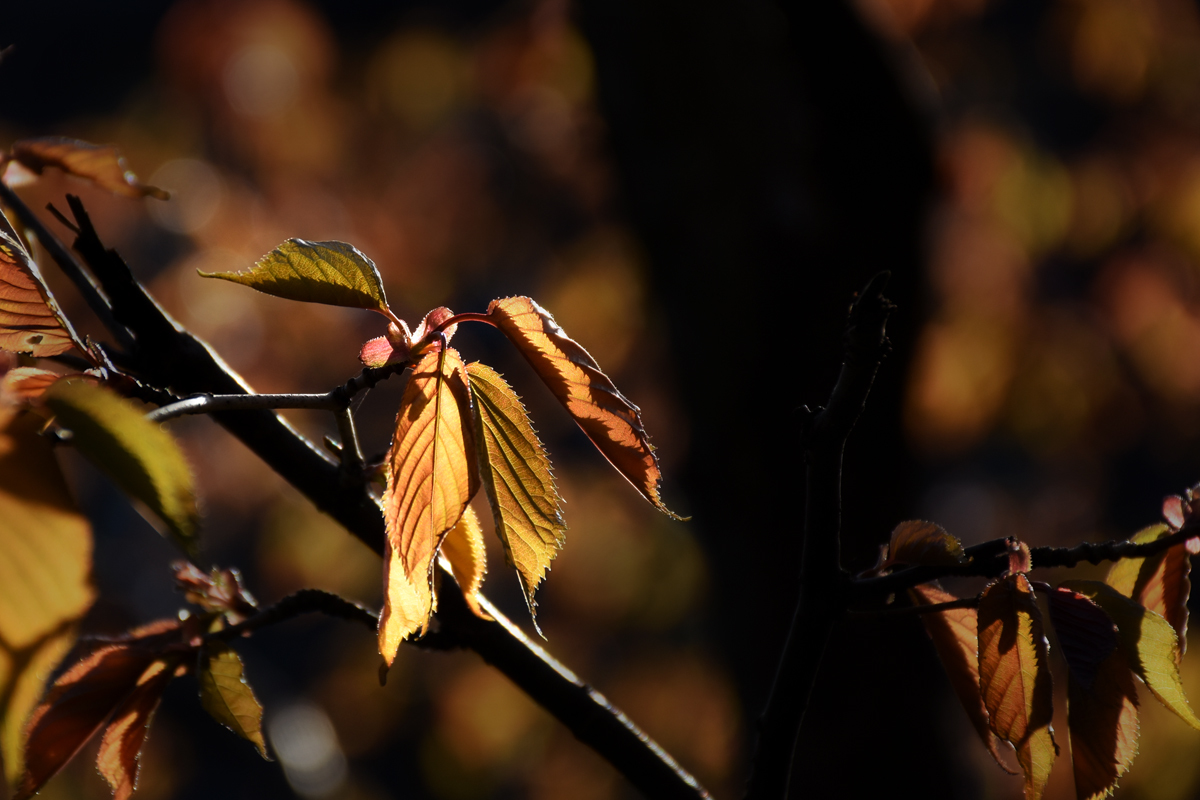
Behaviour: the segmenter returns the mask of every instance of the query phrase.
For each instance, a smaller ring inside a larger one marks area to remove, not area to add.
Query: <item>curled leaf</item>
[[[978,614],[980,686],[991,729],[1001,738],[1013,744],[1025,777],[1025,800],[1036,800],[1043,794],[1057,750],[1052,734],[1053,692],[1048,662],[1048,645],[1044,635],[1041,616],[1031,585],[1023,574],[1015,574],[990,584],[981,598]]]
[[[391,318],[380,274],[374,262],[352,245],[337,241],[313,242],[300,239],[289,239],[263,257],[248,271],[232,273],[198,273],[203,277],[217,278],[245,285],[270,295],[292,300],[372,310]]]
[[[180,659],[178,655],[155,660],[139,677],[133,689],[113,713],[101,739],[97,757],[97,769],[105,777],[113,791],[114,800],[128,800],[137,785],[140,755],[154,713],[168,684],[175,674]]]
[[[433,610],[432,571],[435,555],[447,533],[456,525],[480,483],[475,460],[474,428],[471,422],[471,402],[461,358],[455,349],[429,351],[415,367],[404,392],[388,461],[388,481],[384,496],[384,513],[387,536],[385,547],[385,604],[380,616],[379,637],[381,651],[389,665],[401,641],[414,633],[423,633]]]
[[[1121,593],[1162,616],[1172,625],[1178,635],[1180,659],[1186,650],[1191,562],[1187,544],[1181,543],[1147,558],[1128,558],[1115,562],[1105,579],[1106,583]],[[1148,543],[1173,533],[1165,524],[1156,524],[1137,533],[1128,540],[1138,544]]]
[[[189,562],[179,561],[172,564],[177,587],[184,592],[186,601],[200,606],[207,612],[224,614],[230,624],[236,624],[257,612],[257,603],[251,594],[243,587],[240,572],[235,568],[222,569],[214,567],[206,574]]]
[[[583,347],[567,336],[548,312],[530,298],[517,296],[493,301],[488,308],[488,315],[500,330],[512,341],[598,449],[622,475],[659,510],[674,518],[679,518],[664,505],[659,494],[661,474],[656,456],[644,428],[638,408],[621,394]]]
[[[477,516],[472,508],[468,506],[454,528],[448,533],[443,541],[440,552],[445,559],[469,606],[476,615],[486,620],[492,617],[482,610],[479,604],[479,595],[486,571],[486,551],[481,527]]]
[[[979,676],[977,610],[972,608],[956,608],[934,613],[924,613],[921,617],[955,693],[964,707],[973,726],[991,755],[1005,772],[1016,774],[1000,753],[1007,748],[989,726],[989,717],[982,698]],[[925,584],[909,589],[909,595],[915,605],[933,605],[953,601],[957,598],[933,584]]]
[[[917,520],[901,522],[892,532],[889,545],[888,557],[881,570],[895,564],[937,566],[948,566],[964,563],[966,558],[961,542],[936,523]]]
[[[56,167],[69,174],[89,180],[99,187],[120,196],[135,198],[149,196],[161,200],[169,199],[169,194],[161,189],[140,183],[115,146],[96,145],[84,141],[60,137],[45,137],[16,142],[12,147],[11,158],[38,175],[42,174],[46,167]]]
[[[1121,594],[1112,587],[1097,581],[1075,580],[1064,582],[1061,587],[1089,597],[1110,617],[1117,627],[1118,639],[1132,670],[1146,685],[1161,703],[1195,729],[1200,730],[1200,722],[1187,701],[1178,669],[1178,644],[1176,632],[1163,617]]]
[[[565,541],[565,526],[561,513],[561,499],[554,482],[550,461],[519,398],[503,378],[488,366],[475,362],[466,367],[475,409],[475,439],[479,452],[482,482],[488,497],[508,562],[517,570],[530,613],[536,619],[535,591]]]
[[[264,759],[269,760],[261,726],[262,708],[245,679],[242,662],[236,652],[223,642],[213,642],[202,652],[198,677],[202,705],[216,721],[255,745]]]
[[[36,403],[50,386],[58,380],[68,376],[60,373],[34,367],[19,367],[7,371],[0,382],[0,401],[19,403]],[[68,373],[71,378],[87,380],[95,380],[84,373]]]
[[[0,349],[31,354],[36,357],[48,357],[64,353],[74,348],[85,351],[78,338],[58,307],[36,265],[22,246],[4,233],[0,233]]]
[[[67,380],[55,383],[44,395],[44,403],[54,414],[58,424],[72,433],[72,442],[85,457],[108,475],[124,490],[150,508],[165,524],[173,540],[189,554],[194,554],[198,545],[198,517],[191,472],[177,443],[160,425],[148,421],[135,406],[110,390],[87,381]]]

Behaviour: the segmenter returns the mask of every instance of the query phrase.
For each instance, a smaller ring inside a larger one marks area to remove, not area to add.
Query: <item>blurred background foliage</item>
[[[412,323],[434,305],[481,311],[492,297],[528,293],[548,308],[641,408],[664,466],[667,502],[695,520],[679,525],[657,515],[606,466],[527,368],[491,331],[463,328],[456,343],[468,357],[494,363],[522,393],[554,458],[566,503],[568,542],[538,599],[549,649],[623,708],[720,797],[736,796],[792,605],[803,488],[793,449],[802,404],[821,404],[835,375],[844,304],[875,270],[893,269],[895,351],[848,452],[845,552],[849,568],[862,569],[899,519],[934,518],[969,544],[1010,534],[1040,545],[1122,537],[1157,519],[1161,497],[1200,480],[1200,17],[1189,0],[867,0],[859,4],[565,2],[561,0],[331,3],[294,0],[141,0],[122,3],[10,3],[1,44],[17,45],[0,66],[0,142],[49,133],[119,144],[140,177],[173,192],[170,202],[117,200],[55,174],[20,190],[34,208],[80,193],[105,237],[174,316],[213,345],[258,391],[324,391],[357,372],[357,346],[383,329],[372,315],[277,300],[194,273],[244,268],[288,237],[349,240],[378,263],[395,309]],[[151,733],[138,795],[146,800],[211,796],[335,798],[621,798],[631,794],[618,775],[474,654],[403,651],[385,689],[378,686],[375,641],[335,622],[303,620],[260,633],[240,647],[280,764],[269,764],[205,717],[187,680],[172,688]],[[809,793],[858,796],[904,782],[939,797],[1019,797],[1020,785],[992,767],[948,693],[918,622],[853,620],[838,634],[816,695],[796,766]],[[379,561],[206,419],[173,422],[194,465],[205,501],[207,557],[240,568],[262,601],[311,585],[379,605]],[[105,633],[176,612],[167,545],[85,464],[69,459],[70,472],[97,524],[96,579],[101,595],[87,629]],[[1120,796],[1183,799],[1200,790],[1194,737],[1147,702],[1141,751]],[[386,449],[401,383],[393,379],[356,408],[367,451]],[[517,620],[525,614],[517,584],[492,538],[487,593]],[[54,799],[108,796],[84,757],[45,790]],[[312,438],[335,433],[327,414],[284,412]],[[1074,796],[1064,761],[1048,796]],[[73,319],[88,315],[65,286],[58,294]],[[1185,679],[1200,698],[1200,671],[1185,661]]]

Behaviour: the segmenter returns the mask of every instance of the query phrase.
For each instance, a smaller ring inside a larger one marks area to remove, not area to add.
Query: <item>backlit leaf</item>
[[[300,239],[289,239],[259,260],[251,270],[234,273],[198,273],[204,277],[217,278],[248,286],[271,295],[293,300],[374,310],[391,318],[380,274],[374,262],[352,245],[337,241],[313,242]]]
[[[47,166],[56,167],[69,174],[89,180],[101,188],[120,196],[136,198],[149,196],[162,200],[169,199],[169,194],[161,189],[140,183],[137,178],[130,170],[116,147],[91,144],[87,142],[61,137],[46,137],[15,142],[11,151],[12,158],[28,169],[40,175]]]
[[[884,567],[895,564],[938,566],[949,566],[965,562],[966,558],[961,542],[936,523],[916,520],[900,523],[891,534],[888,558]]]
[[[486,551],[481,527],[477,516],[472,508],[468,505],[459,521],[443,540],[441,553],[445,558],[468,604],[476,615],[486,619],[492,618],[479,607],[479,595],[486,572]]]
[[[922,613],[921,618],[933,643],[953,689],[985,746],[1002,769],[1012,774],[1017,773],[1000,754],[1007,748],[991,729],[987,710],[984,705],[980,687],[979,674],[977,611],[972,608],[957,608],[935,613]],[[909,595],[915,605],[931,605],[953,601],[958,599],[933,584],[925,584],[909,589]]]
[[[1182,543],[1147,558],[1128,558],[1115,562],[1105,579],[1105,583],[1149,609],[1161,615],[1172,625],[1178,636],[1180,658],[1186,650],[1191,561],[1186,544]],[[1129,541],[1140,544],[1148,543],[1173,533],[1166,525],[1158,524],[1149,527],[1132,536]]]
[[[1073,580],[1062,583],[1061,587],[1077,592],[1088,597],[1104,610],[1117,626],[1119,643],[1133,671],[1147,686],[1160,702],[1195,729],[1200,730],[1200,722],[1187,701],[1178,670],[1178,648],[1177,635],[1171,625],[1160,615],[1143,607],[1106,584],[1097,581]]]
[[[37,401],[54,382],[64,377],[64,374],[34,367],[18,367],[7,371],[0,382],[0,401],[27,403]],[[83,373],[70,373],[74,378],[91,379]]]
[[[665,506],[659,496],[661,474],[656,456],[645,431],[638,408],[621,394],[584,348],[567,336],[548,312],[528,297],[512,297],[492,301],[487,313],[497,326],[517,347],[591,440],[620,473],[657,508],[674,518],[679,518]]]
[[[404,392],[388,461],[388,481],[383,500],[387,538],[385,548],[385,603],[380,617],[379,638],[381,651],[389,665],[401,641],[415,633],[423,634],[435,605],[432,587],[433,559],[445,536],[458,522],[479,485],[469,391],[461,358],[455,349],[446,349],[441,374],[438,363],[443,357],[439,347],[428,352],[415,367]]]
[[[1051,724],[1053,713],[1053,693],[1048,661],[1048,645],[1044,635],[1041,615],[1032,588],[1023,574],[1015,574],[992,583],[983,594],[978,612],[980,685],[991,728],[999,737],[1013,744],[1025,777],[1025,798],[1037,800],[1044,791],[1056,753]]]
[[[1088,800],[1099,800],[1112,792],[1121,776],[1127,771],[1137,753],[1139,733],[1137,692],[1133,676],[1123,649],[1117,647],[1097,666],[1091,687],[1084,687],[1072,671],[1068,677],[1068,721],[1077,797]]]
[[[242,663],[237,653],[226,644],[219,642],[209,644],[202,656],[198,677],[202,705],[215,720],[254,744],[264,758],[269,760],[261,727],[262,708],[244,677]]]
[[[1060,587],[1048,594],[1048,604],[1052,621],[1071,673],[1080,685],[1086,689],[1091,687],[1100,665],[1117,646],[1117,634],[1113,622],[1103,610],[1088,598],[1071,590]]]
[[[133,689],[115,711],[101,739],[97,760],[97,768],[111,786],[115,800],[128,800],[136,787],[139,770],[139,758],[153,715],[170,680],[174,677],[180,658],[176,656],[171,658],[155,660],[141,675]]]
[[[85,381],[69,380],[55,383],[44,395],[44,403],[54,414],[58,424],[72,433],[72,442],[85,457],[107,474],[124,490],[150,508],[166,525],[174,541],[188,553],[194,553],[197,547],[198,516],[190,470],[177,443],[160,425],[147,420],[132,403],[103,387]]]
[[[0,762],[3,766],[0,781],[12,785],[22,773],[21,753],[26,719],[37,703],[50,672],[75,640],[75,625],[91,605],[95,594],[90,582],[92,543],[89,521],[76,511],[48,439],[38,435],[41,419],[12,407],[0,407]]]
[[[561,513],[561,499],[555,485],[550,462],[520,399],[500,375],[486,365],[476,362],[466,366],[476,411],[475,424],[481,476],[508,562],[517,570],[531,615],[535,617],[535,591],[565,541],[565,526]]]
[[[70,326],[65,320],[36,265],[21,245],[5,234],[0,233],[0,349],[46,357],[62,354],[74,348],[84,350]]]

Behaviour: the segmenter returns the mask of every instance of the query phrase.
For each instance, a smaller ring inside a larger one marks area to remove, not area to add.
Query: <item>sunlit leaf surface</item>
[[[76,347],[76,338],[61,314],[38,269],[23,247],[4,233],[0,233],[0,349],[46,357],[62,354]]]
[[[621,473],[652,503],[663,512],[676,517],[663,503],[659,494],[661,475],[657,459],[644,428],[638,407],[624,397],[585,349],[567,336],[548,312],[528,297],[512,297],[493,301],[488,307],[488,315],[515,345],[596,446]]]
[[[532,616],[535,611],[534,593],[566,539],[561,510],[561,499],[555,485],[550,462],[520,399],[500,375],[486,365],[476,362],[466,367],[476,411],[476,443],[479,448],[481,475],[508,561],[517,571]]]
[[[1191,562],[1186,543],[1181,543],[1158,554],[1145,558],[1123,559],[1114,563],[1104,581],[1121,593],[1162,616],[1172,625],[1178,636],[1180,658],[1186,650]],[[1173,532],[1165,525],[1159,524],[1147,528],[1130,537],[1130,541],[1139,544],[1152,542]]]
[[[268,758],[261,725],[262,717],[262,707],[244,677],[243,665],[237,653],[225,643],[215,642],[209,645],[202,658],[198,676],[201,702],[203,706],[215,720],[254,744],[264,758]]]
[[[964,562],[966,558],[961,542],[936,523],[917,520],[901,522],[891,534],[887,564],[947,566]]]
[[[141,183],[130,170],[116,147],[93,144],[83,141],[61,137],[46,137],[15,142],[10,153],[13,158],[25,167],[40,175],[46,167],[56,167],[69,174],[89,180],[101,188],[120,196],[136,198],[148,196],[163,200],[169,199],[169,194],[161,189]]]
[[[101,739],[97,757],[97,768],[113,790],[113,800],[128,800],[136,787],[139,770],[139,757],[152,718],[167,685],[173,677],[181,657],[177,656],[155,660],[139,677],[135,686],[113,713]]]
[[[45,404],[54,414],[58,424],[72,433],[72,442],[85,457],[107,474],[124,490],[147,506],[164,522],[174,541],[188,553],[194,553],[198,544],[198,517],[191,472],[177,443],[160,425],[148,421],[133,404],[109,390],[89,382],[72,380],[55,383],[44,395]]]
[[[486,572],[486,551],[481,527],[477,516],[472,508],[468,505],[459,521],[443,540],[441,553],[449,564],[455,579],[461,589],[468,604],[477,616],[491,619],[479,606],[479,595]]]

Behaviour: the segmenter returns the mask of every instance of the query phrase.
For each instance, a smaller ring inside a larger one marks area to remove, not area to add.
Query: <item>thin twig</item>
[[[363,471],[365,464],[352,413],[348,406],[336,412],[336,417],[341,438],[341,451],[343,468],[352,476],[360,476]]]
[[[255,632],[261,628],[309,613],[318,613],[360,623],[373,632],[378,622],[378,614],[369,609],[332,593],[316,589],[304,589],[286,597],[237,624],[208,634],[205,639],[227,641]]]
[[[145,416],[149,421],[162,422],[186,415],[233,411],[249,411],[269,409],[305,409],[328,410],[338,412],[344,410],[341,401],[330,393],[320,394],[197,394],[151,411]]]

